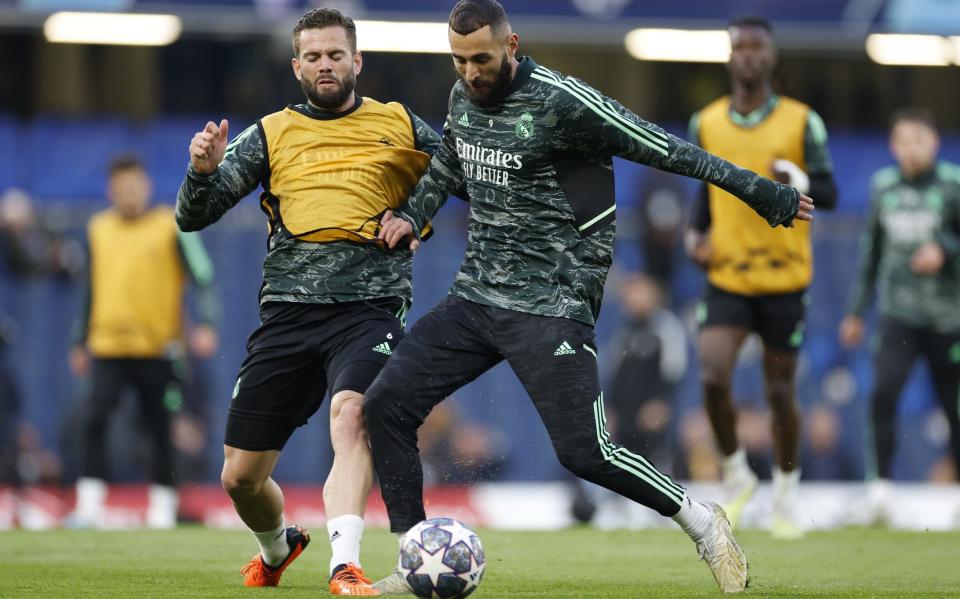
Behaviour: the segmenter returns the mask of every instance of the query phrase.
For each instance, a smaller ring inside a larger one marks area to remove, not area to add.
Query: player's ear
[[[363,61],[361,52],[358,50],[354,52],[353,60],[354,64],[354,74],[359,75],[362,69],[362,65]]]
[[[519,36],[515,32],[511,32],[510,36],[508,37],[507,44],[508,51],[511,58],[515,56],[518,50],[519,46]]]
[[[295,57],[291,59],[291,65],[297,80],[301,80],[302,75],[301,72],[301,67],[299,59]]]

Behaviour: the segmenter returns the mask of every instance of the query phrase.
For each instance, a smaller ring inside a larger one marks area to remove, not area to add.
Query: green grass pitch
[[[325,596],[329,549],[323,529],[316,529],[311,546],[285,574],[281,589],[246,589],[241,586],[238,570],[255,551],[254,539],[246,532],[183,527],[161,532],[15,531],[0,533],[0,597],[119,597],[140,599],[166,597],[268,597],[288,599]],[[475,597],[552,598],[714,597],[719,594],[705,565],[698,562],[693,546],[679,530],[601,532],[586,527],[554,532],[512,532],[480,530],[489,561],[483,582]],[[875,530],[842,530],[813,533],[801,541],[777,542],[761,531],[748,531],[740,535],[750,563],[753,580],[748,597],[960,597],[960,533],[898,532]],[[395,562],[396,540],[384,530],[368,530],[364,542],[364,565],[371,578],[385,575]]]

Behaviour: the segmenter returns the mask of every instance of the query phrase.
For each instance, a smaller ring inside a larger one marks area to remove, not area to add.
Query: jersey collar
[[[746,115],[742,115],[734,110],[732,101],[730,104],[728,113],[731,120],[737,126],[748,128],[756,126],[761,122],[775,109],[779,102],[780,96],[776,94],[772,94],[766,103]]]
[[[538,65],[533,59],[527,56],[521,56],[519,59],[519,64],[513,80],[508,90],[506,97],[508,97],[523,86],[529,79],[533,71]]]
[[[357,94],[354,94],[355,102],[353,106],[347,110],[342,112],[337,112],[325,110],[308,103],[293,105],[288,105],[288,108],[310,118],[321,120],[332,120],[344,117],[349,115],[356,111],[362,104],[363,98]]]
[[[907,184],[915,186],[921,186],[931,182],[936,179],[938,172],[939,161],[937,161],[930,170],[918,174],[912,178],[908,178],[898,166],[898,173],[902,181]]]

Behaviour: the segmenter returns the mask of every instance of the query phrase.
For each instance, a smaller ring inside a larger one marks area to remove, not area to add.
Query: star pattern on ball
[[[447,547],[441,547],[435,552],[431,554],[424,549],[421,553],[423,564],[415,570],[411,571],[414,573],[423,573],[429,575],[434,587],[438,584],[440,575],[446,573],[452,573],[455,571],[442,562]]]
[[[462,540],[468,548],[472,548],[471,542],[470,540],[474,533],[462,526],[454,525],[455,526],[443,527],[452,535],[448,546],[452,547]]]

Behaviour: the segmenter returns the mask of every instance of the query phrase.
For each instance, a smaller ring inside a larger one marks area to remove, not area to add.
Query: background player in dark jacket
[[[176,525],[177,501],[170,424],[171,407],[178,405],[181,392],[176,363],[185,359],[184,335],[184,290],[188,278],[197,285],[201,322],[192,332],[191,346],[205,358],[215,353],[219,341],[213,325],[218,307],[212,290],[213,268],[198,235],[178,232],[170,206],[149,207],[152,186],[143,164],[137,158],[120,157],[110,165],[107,195],[114,206],[93,216],[88,226],[89,278],[70,356],[71,368],[79,377],[91,373],[92,383],[83,431],[84,457],[77,486],[77,507],[69,523],[76,526],[97,526],[102,516],[108,476],[107,425],[126,388],[136,389],[142,423],[153,447],[147,526],[166,529]]]
[[[743,204],[732,200],[726,191],[709,185],[704,187],[685,241],[689,254],[707,272],[708,290],[697,312],[700,328],[698,344],[705,406],[722,459],[725,509],[734,527],[757,485],[757,477],[748,465],[746,453],[737,438],[737,411],[731,397],[731,383],[739,352],[751,331],[762,339],[766,399],[771,411],[771,427],[774,447],[772,533],[777,538],[796,538],[803,535],[797,511],[797,489],[799,481],[800,416],[795,399],[797,356],[803,340],[806,292],[814,274],[810,226],[804,222],[787,231],[774,231]],[[748,17],[732,22],[729,29],[732,51],[728,65],[732,94],[718,99],[691,117],[690,141],[711,152],[815,196],[819,208],[833,208],[837,196],[823,121],[809,106],[774,91],[773,81],[777,55],[771,24],[762,18]]]
[[[733,537],[721,507],[693,502],[682,488],[635,452],[609,442],[598,375],[594,327],[611,258],[615,227],[612,157],[616,155],[661,169],[710,181],[747,200],[772,226],[810,218],[811,201],[791,187],[770,181],[665,133],[582,82],[543,67],[517,54],[519,42],[500,4],[493,0],[463,0],[454,7],[449,20],[450,45],[459,80],[452,89],[442,145],[405,206],[396,214],[385,214],[381,235],[391,246],[418,235],[451,193],[465,184],[471,203],[467,250],[450,295],[419,321],[368,391],[366,410],[375,463],[394,532],[404,532],[424,518],[421,468],[417,453],[417,429],[433,406],[504,359],[510,364],[537,407],[561,463],[577,475],[676,519],[698,546],[723,591],[742,591],[748,580],[746,559]],[[380,588],[397,587],[398,574],[382,581]]]
[[[939,140],[932,113],[922,108],[906,108],[894,114],[889,147],[898,165],[878,171],[872,179],[870,212],[862,235],[859,275],[850,300],[848,314],[841,323],[840,340],[848,348],[862,343],[865,317],[877,290],[879,319],[874,350],[874,381],[871,396],[874,453],[868,460],[869,500],[859,519],[869,523],[888,520],[890,484],[896,439],[897,401],[918,356],[926,358],[936,391],[950,426],[950,447],[956,467],[960,466],[960,316],[960,167],[938,160]]]
[[[403,335],[403,318],[412,294],[412,251],[388,252],[376,236],[379,215],[406,199],[439,142],[439,136],[404,106],[361,97],[353,91],[362,66],[353,20],[334,9],[317,9],[305,14],[293,29],[293,68],[308,101],[264,117],[227,144],[228,122],[211,123],[190,142],[191,163],[177,201],[177,221],[184,230],[201,229],[218,220],[230,207],[261,186],[261,206],[269,219],[270,231],[260,298],[261,324],[251,336],[233,395],[225,433],[222,481],[240,516],[258,540],[260,551],[243,570],[246,586],[276,586],[283,571],[310,541],[306,531],[283,523],[283,494],[271,475],[286,441],[319,407],[325,394],[330,394],[330,433],[335,457],[322,494],[332,548],[330,590],[337,595],[376,595],[359,566],[364,512],[372,480],[371,458],[362,415],[362,396]]]

